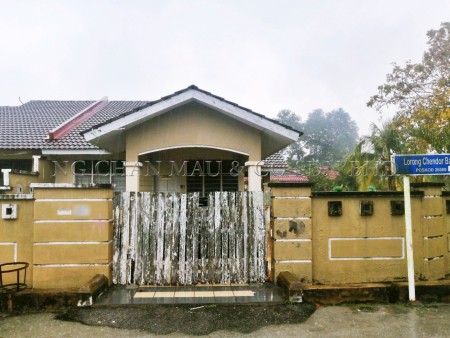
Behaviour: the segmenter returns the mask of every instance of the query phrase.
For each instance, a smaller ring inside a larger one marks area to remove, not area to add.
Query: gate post
[[[271,216],[271,242],[273,250],[272,261],[272,276],[275,283],[280,272],[284,271],[288,271],[300,280],[304,282],[312,282],[312,222],[311,220],[312,212],[311,189],[312,183],[269,183],[268,186],[270,188],[272,201]]]

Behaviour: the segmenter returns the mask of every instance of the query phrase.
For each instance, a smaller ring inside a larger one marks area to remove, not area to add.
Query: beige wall
[[[305,282],[329,284],[398,281],[407,279],[407,269],[405,245],[405,224],[404,215],[391,215],[391,201],[403,201],[402,193],[368,193],[316,193],[311,195],[310,187],[300,184],[271,184],[269,186],[272,192],[272,207],[271,214],[274,277],[282,271],[289,271]],[[437,185],[415,187],[420,191],[412,193],[412,208],[415,280],[434,280],[444,278],[449,271],[450,229],[445,209],[445,202],[441,195],[441,187]],[[342,205],[342,216],[328,216],[328,203],[332,201],[340,201]],[[373,215],[360,216],[360,201],[373,201]]]
[[[446,274],[449,275],[450,273],[450,194],[446,193],[443,198],[444,202],[444,212],[445,226],[444,237],[446,237],[446,252],[445,256]],[[448,204],[448,208],[446,207]]]
[[[271,245],[273,249],[272,264],[272,275],[275,280],[281,271],[289,271],[298,277],[304,282],[312,282],[313,276],[313,259],[312,255],[313,251],[312,232],[312,209],[311,186],[306,184],[293,188],[281,185],[275,186],[269,184],[272,196],[271,219],[271,227],[272,241]]]
[[[35,188],[34,219],[34,240],[33,247],[34,267],[33,288],[57,288],[80,287],[97,274],[104,274],[111,282],[112,240],[112,189],[50,188]]]
[[[261,136],[259,131],[213,110],[195,103],[191,103],[179,108],[175,109],[127,131],[126,140],[126,151],[127,161],[133,162],[137,160],[137,155],[148,152],[160,149],[185,145],[194,145],[224,148],[237,152],[243,152],[249,154],[249,160],[261,160]]]
[[[407,267],[405,255],[405,225],[404,216],[391,216],[390,207],[390,200],[402,200],[397,196],[339,196],[333,197],[319,197],[313,199],[313,235],[314,241],[313,262],[313,269],[314,281],[318,283],[348,283],[393,281],[407,278]],[[422,271],[422,246],[420,198],[412,198],[413,239],[415,252],[415,270],[419,275]],[[329,201],[342,201],[342,216],[328,216],[328,205]],[[374,211],[373,216],[360,216],[360,201],[373,201]]]
[[[404,215],[392,216],[390,202],[403,200],[402,194],[374,193],[311,193],[311,187],[304,184],[271,184],[269,186],[272,195],[271,212],[271,257],[272,275],[276,278],[281,271],[289,271],[305,282],[329,284],[371,282],[384,282],[406,280],[405,237]],[[41,188],[34,188],[34,195],[0,195],[0,204],[17,204],[18,214],[15,220],[0,219],[0,262],[25,261],[30,263],[27,275],[27,284],[35,288],[68,288],[81,286],[97,273],[104,274],[111,280],[112,243],[112,190],[93,188]],[[417,187],[422,191],[413,193],[412,202],[415,280],[434,280],[443,278],[450,272],[450,222],[444,202],[450,199],[448,192],[442,196],[439,186]],[[342,216],[328,216],[328,205],[329,201],[342,201]],[[360,201],[373,201],[374,213],[370,216],[360,216]]]
[[[29,263],[26,282],[29,287],[46,289],[51,288],[76,288],[85,284],[96,274],[104,274],[111,282],[112,242],[112,190],[91,188],[87,189],[73,188],[44,188],[34,187],[34,195],[0,195],[0,204],[17,204],[17,219],[11,220],[0,219],[0,262],[24,261]],[[9,274],[5,282],[12,282],[13,275]]]
[[[12,195],[0,195],[0,204],[10,204],[17,205],[17,219],[4,219],[0,218],[0,263],[20,261],[28,262],[32,267],[33,259],[33,200],[31,195],[23,195],[19,197]],[[33,276],[32,268],[27,269],[27,280],[28,284],[32,280]],[[5,284],[15,281],[15,277],[11,273],[6,275],[6,279]]]

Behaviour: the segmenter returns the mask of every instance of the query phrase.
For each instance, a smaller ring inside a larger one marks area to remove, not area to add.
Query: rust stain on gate
[[[114,194],[114,235],[113,284],[163,285],[190,285],[200,283],[231,283],[262,282],[266,280],[266,263],[267,247],[265,217],[263,202],[265,192],[220,192],[210,193],[207,197],[207,206],[201,206],[199,193],[184,194],[178,193],[123,192]]]

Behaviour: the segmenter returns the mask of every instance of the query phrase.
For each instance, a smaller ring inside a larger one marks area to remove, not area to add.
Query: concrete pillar
[[[246,164],[244,165],[248,167],[248,191],[262,191],[262,167],[265,163],[262,161],[248,161],[244,163]]]
[[[313,262],[312,233],[312,209],[311,190],[312,184],[308,183],[268,183],[272,199],[271,214],[272,236],[271,241],[272,253],[272,277],[275,283],[280,272],[284,271],[288,271],[298,279],[306,283],[312,282],[313,278]]]
[[[139,191],[140,181],[140,173],[142,165],[142,164],[143,163],[135,161],[137,162],[125,162],[126,184],[126,191],[130,191],[137,192]]]
[[[11,171],[11,169],[1,169],[1,171],[3,174],[3,186],[9,186],[10,184],[9,174]]]
[[[32,156],[33,160],[33,163],[32,172],[39,172],[39,159],[42,157],[39,155],[34,155]]]

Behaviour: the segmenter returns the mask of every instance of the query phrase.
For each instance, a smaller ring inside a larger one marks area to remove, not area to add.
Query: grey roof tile
[[[0,106],[0,149],[13,150],[34,150],[49,149],[58,150],[89,149],[100,149],[85,140],[82,133],[115,120],[172,97],[190,89],[195,89],[261,117],[281,125],[278,121],[273,120],[252,111],[235,103],[193,86],[188,87],[155,101],[111,101],[104,107],[62,138],[57,140],[48,140],[48,133],[96,101],[91,100],[79,101],[64,100],[60,101],[46,100],[33,100],[19,106]],[[282,154],[279,152],[265,159],[265,167],[287,168],[287,164],[284,160]],[[285,127],[291,129],[290,127],[283,125]]]
[[[0,107],[0,149],[98,149],[97,147],[85,141],[84,137],[79,132],[90,128],[94,125],[115,117],[119,115],[148,103],[148,101],[111,101],[99,112],[95,114],[85,121],[63,138],[58,140],[47,140],[48,132],[61,124],[96,101],[45,101],[37,100],[28,102],[20,106],[10,107]]]

